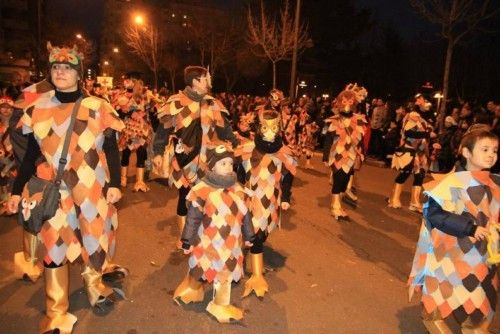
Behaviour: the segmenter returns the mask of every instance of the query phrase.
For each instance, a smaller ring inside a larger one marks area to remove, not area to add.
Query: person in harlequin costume
[[[211,77],[209,72],[206,68],[198,66],[187,66],[184,71],[184,79],[186,88],[168,99],[165,105],[161,106],[158,113],[160,124],[156,131],[153,143],[153,151],[155,156],[152,162],[157,170],[162,170],[163,159],[162,155],[168,142],[175,146],[175,153],[170,165],[172,171],[168,181],[179,190],[177,209],[179,230],[182,231],[187,213],[185,199],[191,187],[196,184],[205,171],[206,163],[206,147],[213,142],[228,141],[234,147],[239,143],[233,133],[229,118],[229,113],[221,102],[208,94],[211,87]],[[181,248],[179,242],[176,247]]]
[[[388,201],[388,206],[394,208],[402,208],[400,197],[404,183],[409,177],[413,173],[413,183],[409,208],[411,211],[422,212],[422,206],[420,198],[422,191],[422,186],[428,166],[429,146],[429,140],[432,129],[430,125],[424,120],[420,114],[421,108],[426,106],[420,104],[421,96],[417,95],[414,111],[407,114],[403,120],[401,134],[401,144],[394,154],[392,161],[392,167],[400,172],[396,178],[392,193]]]
[[[500,176],[489,171],[497,159],[498,137],[487,130],[475,130],[465,135],[461,144],[461,154],[465,159],[456,165],[455,170],[425,185],[427,200],[424,205],[422,225],[411,272],[408,283],[410,301],[415,291],[421,291],[422,312],[423,322],[429,333],[452,333],[445,320],[452,317],[461,325],[462,333],[489,333],[488,328],[493,320],[496,306],[498,286],[498,274],[497,265],[500,261],[499,244],[499,226]]]
[[[313,155],[317,142],[317,134],[320,128],[314,121],[310,122],[309,120],[303,127],[299,139],[300,145],[302,152],[305,156],[306,160],[305,168],[313,168],[310,161]]]
[[[123,82],[123,90],[117,92],[115,96],[113,97],[112,104],[115,109],[118,113],[121,119],[124,119],[129,116],[129,110],[131,105],[134,101],[134,96],[138,91],[142,91],[142,84],[136,80],[126,78]]]
[[[202,180],[192,187],[186,198],[188,210],[187,221],[181,236],[182,246],[185,254],[190,254],[188,274],[176,289],[174,293],[174,300],[179,300],[186,303],[203,301],[204,295],[202,280],[213,284],[214,294],[213,300],[208,304],[206,310],[220,322],[227,323],[232,319],[241,321],[244,311],[230,304],[231,288],[231,283],[239,281],[243,276],[243,254],[242,247],[251,247],[254,234],[249,206],[250,198],[250,193],[237,183],[237,178],[233,168],[233,154],[223,144],[207,151],[207,171]]]
[[[324,154],[323,159],[331,169],[333,181],[331,206],[330,211],[337,221],[348,221],[349,217],[342,207],[341,202],[342,197],[348,188],[349,182],[352,182],[355,164],[364,159],[363,148],[363,137],[366,131],[367,122],[363,114],[354,113],[358,104],[365,99],[367,93],[366,89],[355,84],[350,84],[336,97],[335,104],[335,108],[340,112],[324,121],[329,124],[325,141]]]
[[[290,206],[291,190],[297,162],[290,148],[283,143],[281,128],[281,119],[280,114],[273,110],[264,110],[259,117],[259,128],[254,140],[245,143],[236,149],[235,155],[241,159],[241,164],[238,169],[238,179],[254,193],[251,203],[253,226],[256,236],[249,253],[252,275],[245,285],[243,296],[249,296],[253,290],[258,297],[262,297],[268,290],[268,285],[263,276],[263,245],[269,234],[279,223],[280,209],[288,210]]]
[[[148,121],[142,94],[134,96],[133,102],[130,106],[128,112],[129,117],[125,118],[125,129],[121,132],[119,140],[119,147],[122,152],[121,167],[121,186],[126,188],[127,182],[127,175],[130,156],[135,150],[137,156],[136,167],[136,181],[132,190],[146,192],[150,190],[144,181],[145,163],[148,157],[147,150],[148,146],[152,139],[153,131],[150,122]]]
[[[0,198],[1,212],[5,213],[7,208],[6,207],[7,201],[10,195],[8,187],[10,181],[15,173],[15,162],[12,150],[12,146],[10,142],[8,130],[9,126],[9,121],[12,115],[14,102],[9,96],[0,97]]]
[[[255,135],[252,129],[254,125],[255,121],[255,113],[250,112],[240,116],[237,124],[237,128],[235,132],[235,135],[239,143],[243,143],[247,141],[253,141]]]
[[[117,214],[113,204],[120,199],[119,180],[119,154],[116,138],[116,131],[121,131],[124,126],[114,109],[102,99],[83,96],[79,83],[82,73],[81,56],[75,48],[53,47],[48,43],[50,74],[48,80],[26,88],[15,104],[24,111],[22,118],[23,131],[28,137],[27,148],[16,179],[8,205],[11,213],[18,210],[24,185],[35,172],[35,161],[42,155],[51,167],[52,177],[56,174],[66,132],[75,102],[80,101],[67,157],[67,162],[60,187],[61,205],[54,217],[44,223],[37,237],[41,243],[40,257],[44,266],[46,305],[46,314],[40,324],[40,333],[70,333],[77,318],[69,312],[69,264],[80,259],[84,263],[82,277],[91,306],[100,308],[109,306],[114,300],[114,290],[103,283],[107,279],[122,277],[126,274],[126,269],[109,264],[115,249],[115,234],[117,226]],[[30,205],[23,205],[23,214],[29,214]]]

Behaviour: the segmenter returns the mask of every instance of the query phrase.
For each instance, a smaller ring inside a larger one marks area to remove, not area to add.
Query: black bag
[[[61,196],[59,190],[67,159],[66,159],[77,111],[78,111],[82,98],[79,98],[74,105],[69,126],[67,130],[60,159],[56,177],[53,182],[40,178],[36,176],[32,176],[25,186],[22,193],[18,208],[18,221],[26,231],[35,235],[39,233],[44,222],[52,218],[55,214],[60,205]]]

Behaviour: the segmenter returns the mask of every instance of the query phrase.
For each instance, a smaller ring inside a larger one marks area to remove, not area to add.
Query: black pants
[[[263,246],[268,236],[268,232],[267,231],[265,232],[259,229],[259,230],[255,235],[255,237],[253,241],[253,245],[250,249],[250,253],[254,254],[258,254],[263,253]]]
[[[147,159],[147,150],[146,145],[144,145],[137,148],[136,152],[137,158],[136,167],[139,168],[144,168],[145,166],[145,162]],[[131,151],[127,146],[122,152],[121,166],[126,168],[129,164],[130,157],[132,152]]]
[[[413,173],[413,179],[413,186],[422,186],[425,176],[425,172],[422,168],[419,173],[414,173],[413,172],[414,163],[413,161],[401,170],[395,180],[396,183],[400,184],[404,184],[411,174]]]
[[[178,196],[177,211],[177,215],[182,216],[187,216],[187,212],[186,197],[190,190],[190,187],[182,187],[178,189]]]
[[[332,194],[338,194],[343,193],[346,191],[350,176],[354,174],[354,169],[353,171],[352,167],[348,174],[343,169],[337,170],[339,171],[334,172],[333,177]]]

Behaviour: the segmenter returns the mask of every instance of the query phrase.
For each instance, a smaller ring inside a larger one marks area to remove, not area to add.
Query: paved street
[[[420,225],[420,218],[406,209],[398,210],[385,208],[385,198],[391,189],[395,171],[365,165],[358,175],[359,192],[359,208],[351,214],[352,223],[337,223],[329,214],[330,188],[326,169],[315,156],[316,171],[300,169],[294,183],[292,209],[283,215],[282,228],[269,237],[264,259],[270,268],[266,276],[270,286],[270,293],[261,301],[254,297],[240,299],[243,284],[233,286],[232,302],[246,310],[244,322],[238,324],[220,325],[203,311],[211,297],[211,289],[207,289],[205,301],[199,305],[177,306],[171,299],[173,291],[187,271],[186,257],[173,250],[178,232],[175,217],[176,192],[157,182],[150,182],[152,190],[145,194],[131,193],[132,182],[119,205],[119,222],[117,262],[132,270],[126,286],[127,299],[116,305],[112,313],[105,317],[95,314],[90,310],[81,282],[78,265],[73,265],[71,271],[71,311],[79,318],[74,333],[348,333],[426,333],[420,321],[420,308],[417,299],[409,304],[406,284]],[[13,280],[12,260],[14,252],[21,249],[21,230],[12,218],[0,218],[0,333],[35,333],[44,308],[44,281],[33,284]],[[493,333],[500,333],[500,316],[490,328]],[[408,203],[410,187],[408,183],[402,197],[403,203]]]

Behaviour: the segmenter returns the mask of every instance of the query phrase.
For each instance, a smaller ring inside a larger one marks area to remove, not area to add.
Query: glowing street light
[[[119,51],[120,50],[116,47],[114,47],[113,50],[114,53],[118,53]]]
[[[106,61],[104,61],[104,65],[106,66],[110,64],[109,63],[106,59]]]
[[[76,38],[81,39],[83,39],[83,36],[80,34],[76,34]]]
[[[145,24],[144,23],[144,19],[142,15],[136,15],[134,19],[134,22],[139,25]]]

